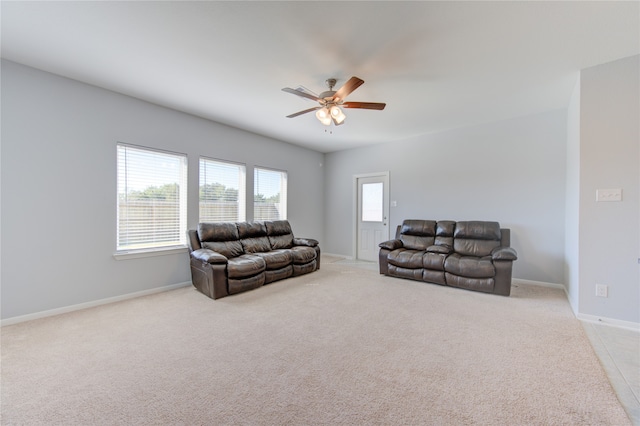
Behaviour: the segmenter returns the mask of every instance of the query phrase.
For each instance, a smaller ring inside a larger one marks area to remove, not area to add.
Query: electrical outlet
[[[598,189],[596,192],[596,202],[617,202],[622,201],[622,189],[616,188],[618,189]]]
[[[596,296],[599,297],[608,297],[608,285],[596,284]]]

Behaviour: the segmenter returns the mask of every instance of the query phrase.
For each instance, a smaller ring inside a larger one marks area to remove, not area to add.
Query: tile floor
[[[584,321],[582,323],[586,333],[620,401],[634,426],[640,426],[640,332]]]
[[[634,426],[640,426],[640,332],[618,328],[607,325],[582,321],[582,325],[620,401]],[[352,259],[340,259],[338,263],[370,270],[378,270],[377,262],[369,262]]]

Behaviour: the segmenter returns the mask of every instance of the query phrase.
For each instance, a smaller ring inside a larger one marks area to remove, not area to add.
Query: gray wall
[[[580,181],[579,234],[579,280],[580,284],[579,313],[587,315],[612,318],[640,324],[640,280],[638,259],[640,255],[640,211],[639,206],[640,184],[640,56],[635,56],[586,69],[581,71],[580,106],[580,151],[579,155]],[[622,188],[622,202],[596,202],[596,189]],[[609,285],[609,298],[603,298],[595,296],[595,284]]]
[[[187,253],[116,261],[112,256],[116,246],[116,145],[118,141],[189,154],[188,222],[191,229],[198,223],[198,159],[200,155],[246,163],[248,188],[253,188],[253,165],[259,165],[288,171],[288,216],[296,235],[317,238],[323,243],[323,154],[249,133],[3,60],[2,65],[2,134],[1,182],[2,198],[1,273],[2,319],[20,316],[190,281]]]
[[[468,220],[495,220],[512,230],[512,246],[519,252],[519,259],[514,266],[514,277],[550,283],[564,283],[564,237],[566,134],[566,109],[553,112],[423,136],[409,140],[326,154],[325,163],[325,188],[327,195],[325,206],[325,252],[353,256],[353,222],[352,189],[353,175],[373,172],[390,171],[390,200],[397,202],[397,207],[391,207],[390,222],[392,230],[406,218]]]

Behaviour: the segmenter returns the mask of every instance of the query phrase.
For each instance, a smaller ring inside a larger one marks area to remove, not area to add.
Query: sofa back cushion
[[[472,256],[481,257],[490,255],[492,250],[501,245],[501,234],[499,222],[473,221],[462,221],[456,223],[454,234],[454,251],[463,256]]]
[[[456,223],[455,221],[442,220],[437,222],[436,229],[436,235],[434,245],[438,246],[442,246],[453,247],[453,239]]]
[[[402,242],[404,248],[415,250],[426,250],[427,247],[434,245],[436,233],[436,221],[428,220],[404,220],[400,232],[400,239]]]
[[[242,222],[237,224],[239,238],[245,253],[250,253],[267,252],[271,250],[270,242],[268,238],[265,224],[262,222]]]
[[[200,223],[198,226],[198,236],[201,242],[201,247],[212,250],[221,254],[228,258],[238,257],[244,253],[242,245],[239,239],[238,229],[236,223]]]
[[[285,249],[293,247],[293,234],[289,222],[285,220],[281,220],[277,221],[266,221],[265,224],[269,241],[272,249]]]

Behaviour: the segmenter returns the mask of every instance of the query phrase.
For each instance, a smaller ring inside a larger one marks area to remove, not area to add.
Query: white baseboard
[[[98,300],[40,312],[8,318],[0,321],[0,325],[1,327],[15,324],[23,322],[52,316],[71,312],[94,307],[107,304],[135,298],[176,289],[192,285],[193,284],[189,281],[142,291],[127,294]]]
[[[533,285],[545,287],[555,288],[565,290],[565,294],[566,292],[566,288],[563,284],[552,283],[537,281],[521,279],[513,278],[512,280],[512,284]]]
[[[610,326],[633,331],[640,332],[640,323],[626,321],[604,317],[580,313],[574,311],[574,314],[578,320],[586,322]],[[569,299],[569,295],[565,286],[561,284],[557,284],[520,279],[513,279],[512,284],[535,285],[560,289],[564,290],[567,299]]]
[[[638,332],[640,333],[640,323],[631,322],[603,317],[577,313],[577,318],[582,321],[597,324],[610,326]]]

